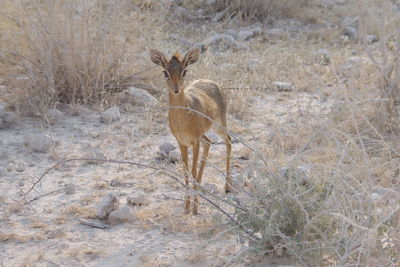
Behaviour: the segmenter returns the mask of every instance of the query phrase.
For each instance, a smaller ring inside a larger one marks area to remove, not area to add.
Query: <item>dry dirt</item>
[[[0,129],[0,166],[6,169],[0,180],[0,266],[249,266],[247,258],[242,256],[247,247],[232,234],[224,231],[230,227],[226,218],[203,199],[198,216],[183,214],[183,199],[185,191],[179,183],[160,172],[148,168],[112,163],[89,162],[81,160],[61,164],[44,176],[32,191],[26,194],[36,180],[61,159],[96,157],[141,163],[177,172],[183,181],[180,165],[159,157],[159,146],[166,141],[178,146],[168,127],[166,97],[158,96],[158,105],[152,107],[134,106],[128,111],[121,110],[121,120],[108,124],[101,123],[99,107],[81,107],[82,113],[76,116],[69,105],[61,107],[64,116],[51,125],[41,118],[21,116],[15,124],[6,129]],[[336,31],[317,28],[296,20],[275,21],[273,26],[287,30],[288,35],[273,40],[264,33],[271,25],[262,25],[263,33],[247,41],[243,41],[250,49],[206,52],[189,75],[190,79],[207,77],[221,83],[229,98],[230,110],[228,121],[232,135],[256,148],[276,145],[277,132],[283,133],[317,121],[325,120],[335,102],[333,96],[342,76],[335,77],[332,73],[350,57],[354,51],[352,42],[343,41]],[[126,197],[133,194],[146,194],[150,204],[138,207],[131,206],[135,219],[131,222],[100,229],[81,224],[80,219],[95,219],[97,205],[107,193],[115,193],[119,198],[120,206],[127,205]],[[187,45],[168,36],[176,31],[193,43],[204,33],[214,31],[221,33],[232,26],[209,23],[203,27],[178,25],[178,30],[158,34],[159,40],[142,38],[141,43],[151,42],[152,48],[166,47],[168,53],[177,47],[187,49]],[[215,184],[223,196],[225,147],[222,142],[211,146],[210,154],[203,178],[203,183]],[[240,141],[234,141],[232,167],[234,176],[240,177],[249,166],[251,151]],[[51,138],[51,148],[45,153],[34,152],[24,143],[33,134],[42,134]],[[133,71],[139,71],[151,65],[146,48],[137,55],[138,64]],[[266,258],[261,266],[276,266],[295,263],[287,258]],[[321,48],[330,48],[331,65],[324,65],[316,52]],[[292,82],[294,90],[278,90],[272,85],[273,81]],[[161,88],[160,70],[153,70],[156,75],[150,82]],[[68,184],[75,184],[76,192],[68,195],[64,190]],[[294,140],[292,146],[296,146],[302,140]],[[32,202],[24,205],[23,200]]]
[[[183,266],[187,265],[208,266],[236,265],[235,257],[242,247],[232,235],[218,235],[223,229],[217,224],[221,220],[217,211],[203,201],[200,216],[184,215],[182,199],[185,191],[177,182],[157,172],[141,167],[105,163],[101,164],[90,164],[84,161],[71,162],[61,165],[44,177],[35,190],[26,196],[27,200],[60,189],[25,206],[16,205],[37,178],[56,162],[55,158],[77,158],[98,156],[100,152],[108,158],[139,162],[180,172],[181,168],[158,156],[158,146],[164,142],[176,143],[168,128],[166,116],[154,117],[152,108],[138,108],[132,112],[122,114],[121,120],[108,125],[100,122],[100,113],[87,110],[87,115],[73,116],[66,114],[60,121],[49,127],[41,120],[30,118],[21,118],[17,125],[9,129],[0,131],[2,151],[8,158],[2,163],[7,166],[7,173],[1,180],[1,225],[0,229],[2,265],[9,266],[36,264],[43,266],[83,266],[144,266]],[[268,124],[292,122],[306,110],[312,116],[325,114],[329,109],[329,100],[321,101],[319,95],[302,92],[259,92],[248,101],[255,119],[239,126],[252,134],[239,137],[255,146],[258,139],[267,138],[270,133]],[[150,196],[149,206],[133,208],[137,217],[133,222],[115,226],[108,229],[99,229],[80,224],[78,218],[95,218],[95,206],[107,192],[112,192],[119,196],[121,205],[125,204],[127,195],[140,192]],[[223,144],[213,144],[208,165],[205,172],[203,182],[216,184],[222,195],[225,177],[216,169],[223,170],[225,148]],[[30,135],[39,133],[50,136],[53,144],[48,153],[35,153],[23,144]],[[233,170],[240,174],[246,166],[246,149],[242,143],[236,141],[233,145]],[[67,195],[63,189],[69,183],[76,185],[76,193]]]

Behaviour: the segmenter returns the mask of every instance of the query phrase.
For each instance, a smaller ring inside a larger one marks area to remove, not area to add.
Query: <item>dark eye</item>
[[[184,70],[182,74],[182,78],[183,76],[184,78],[187,73],[187,70]]]
[[[169,75],[168,72],[164,71],[163,70],[164,76],[165,78],[169,79]]]

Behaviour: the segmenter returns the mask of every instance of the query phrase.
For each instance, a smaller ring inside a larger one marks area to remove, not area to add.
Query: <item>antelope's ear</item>
[[[199,59],[200,51],[200,50],[196,48],[188,52],[185,56],[182,62],[183,62],[185,67],[187,67],[187,66],[195,63]]]
[[[165,58],[164,54],[154,49],[150,49],[150,55],[152,62],[165,68],[167,62]]]

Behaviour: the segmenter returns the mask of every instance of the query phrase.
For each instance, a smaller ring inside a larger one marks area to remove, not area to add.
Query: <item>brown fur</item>
[[[169,89],[169,123],[171,131],[179,144],[184,168],[186,185],[189,186],[188,167],[188,148],[192,146],[193,152],[192,177],[197,181],[193,187],[197,191],[197,184],[201,184],[202,176],[207,158],[210,145],[210,141],[206,134],[212,127],[225,141],[227,151],[227,160],[226,164],[227,176],[225,187],[226,192],[231,191],[230,169],[231,147],[231,138],[227,133],[226,100],[217,83],[209,80],[196,80],[184,88],[183,83],[185,70],[187,66],[196,62],[199,56],[199,50],[195,49],[187,53],[181,61],[179,54],[175,54],[168,62],[162,53],[156,50],[150,49],[151,60],[155,63],[162,66],[167,74],[167,85]],[[197,166],[201,142],[203,145],[203,157],[201,160],[199,171],[197,173]],[[190,213],[190,197],[186,195],[185,213]],[[194,199],[193,213],[198,213],[198,196],[196,195]]]

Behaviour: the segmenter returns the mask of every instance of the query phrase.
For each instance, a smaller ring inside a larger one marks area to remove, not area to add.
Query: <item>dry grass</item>
[[[25,2],[20,1],[14,2],[6,1],[5,5],[10,7],[4,11],[2,20],[6,20],[10,27],[6,26],[1,36],[0,59],[4,71],[0,72],[10,90],[8,93],[2,92],[2,96],[14,105],[34,114],[40,115],[59,102],[70,103],[74,105],[78,103],[100,103],[104,108],[118,101],[114,93],[123,89],[130,80],[131,66],[128,62],[133,59],[133,52],[143,44],[142,40],[134,40],[135,47],[130,47],[132,33],[128,31],[126,24],[131,18],[130,10],[137,8],[128,1],[121,1],[115,4],[100,0],[91,2],[83,1],[66,2],[62,1],[43,1],[32,0]],[[136,18],[140,17],[140,10],[137,10]],[[135,27],[130,23],[129,27]]]
[[[311,39],[273,40],[255,38],[247,43],[251,49],[240,51],[207,51],[189,73],[189,79],[206,78],[220,82],[228,97],[233,130],[247,136],[256,136],[255,149],[242,152],[250,159],[247,167],[250,193],[226,197],[239,207],[233,215],[242,228],[233,224],[232,232],[237,233],[244,245],[260,254],[291,255],[302,265],[321,265],[358,266],[383,264],[396,266],[399,262],[400,222],[399,167],[399,103],[400,71],[397,48],[394,44],[398,41],[398,18],[384,6],[384,12],[376,12],[377,1],[367,1],[365,5],[349,10],[349,6],[339,7],[331,14],[353,15],[360,11],[360,42],[337,40],[340,27],[332,34],[325,29],[316,28],[304,34]],[[45,71],[38,73],[32,67],[18,71],[19,75],[32,75],[34,87],[27,87],[24,79],[16,86],[35,94],[41,88],[50,88],[52,79],[69,98],[52,91],[41,105],[48,106],[55,101],[81,102],[102,101],[97,93],[106,90],[108,84],[118,84],[118,75],[125,75],[126,68],[104,72],[123,50],[120,41],[113,42],[115,36],[101,35],[101,43],[92,43],[90,38],[84,42],[84,50],[93,48],[102,63],[89,73],[90,81],[80,76],[92,57],[72,62],[64,55],[67,50],[52,39],[70,40],[57,31],[43,32],[43,28],[32,28],[25,26],[24,38],[43,37],[44,45],[41,50],[17,50],[19,54],[38,51],[32,59]],[[193,233],[201,237],[208,238],[221,230],[214,220],[206,216],[213,210],[201,207],[205,217],[189,218],[181,214],[181,208],[176,206],[176,201],[164,201],[135,209],[141,228],[163,227],[167,233]],[[217,1],[209,7],[208,12],[216,12],[227,9],[232,15],[242,19],[268,19],[272,16],[301,18],[311,23],[318,23],[311,11],[300,13],[302,2],[311,5],[313,1],[299,1],[289,6],[286,1]],[[155,48],[162,44],[168,53],[177,51],[186,52],[189,46],[172,41],[166,46],[161,40],[173,32],[174,27],[182,30],[182,35],[195,42],[212,27],[207,24],[203,29],[198,25],[166,18],[164,25],[155,30],[145,24],[135,35],[151,32],[147,40]],[[288,120],[271,122],[272,115],[252,108],[255,100],[263,101],[277,90],[272,85],[272,81],[284,81],[294,84],[293,91],[276,96],[275,108],[287,108]],[[312,104],[300,103],[298,113],[290,109],[291,100],[304,92],[331,99],[334,104],[329,114],[311,110]],[[139,127],[139,135],[151,133],[165,119],[166,106],[158,106],[157,110],[147,114],[147,122]],[[88,207],[70,205],[56,221],[61,224],[70,216],[93,218],[96,214]],[[331,62],[325,65],[314,55],[318,49],[326,46],[331,50]],[[160,1],[138,1],[142,12],[154,12]],[[362,41],[364,34],[378,34],[381,42],[366,47]],[[160,71],[155,69],[152,88],[162,88],[164,83],[159,77]],[[98,177],[93,183],[95,189],[104,190],[110,187]],[[155,192],[158,185],[148,181],[143,186],[146,191]],[[140,143],[143,149],[154,144],[150,135]],[[18,236],[1,233],[0,240],[18,240]],[[244,127],[250,121],[257,121],[260,129],[252,129]],[[111,45],[109,59],[101,46],[104,42]],[[56,57],[49,57],[46,53],[49,44],[53,46]],[[143,264],[156,264],[151,257],[143,257]],[[194,253],[187,259],[194,262],[203,255]],[[82,92],[68,93],[71,88],[81,88]],[[99,13],[90,13],[90,19],[106,10],[100,8]],[[119,23],[113,21],[106,25],[111,29]],[[133,72],[147,65],[137,63]],[[61,70],[53,67],[60,62],[71,62],[61,64]],[[214,25],[218,31],[224,31],[224,26]],[[81,256],[79,249],[70,256]],[[260,156],[268,159],[267,164],[260,160]],[[198,8],[195,1],[185,1]],[[54,5],[56,15],[61,6]],[[353,8],[361,2],[349,3]],[[355,50],[358,55],[350,60]],[[112,96],[104,99],[111,103]],[[65,33],[70,33],[74,23]],[[134,139],[136,132],[129,135]],[[87,86],[96,91],[86,90]]]

